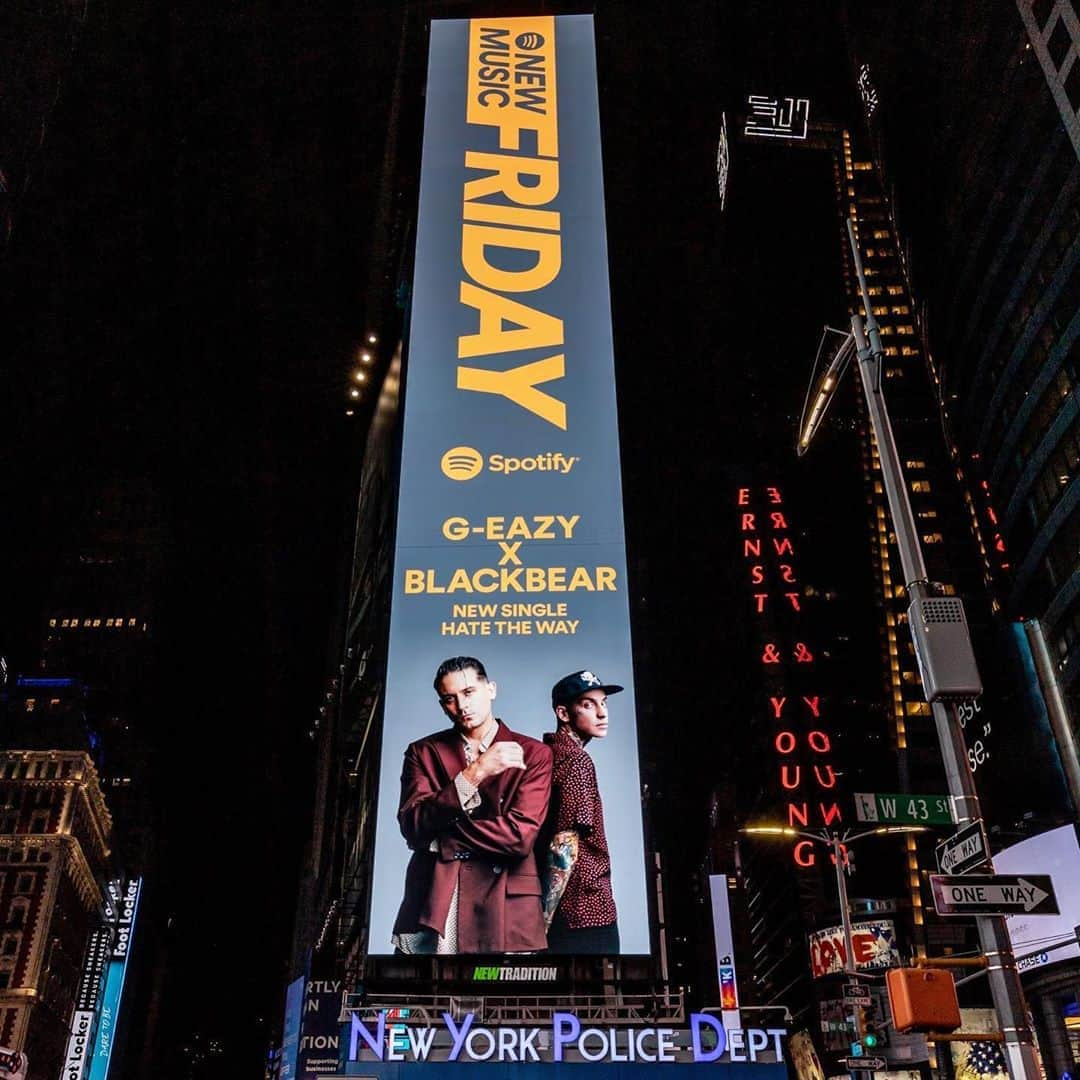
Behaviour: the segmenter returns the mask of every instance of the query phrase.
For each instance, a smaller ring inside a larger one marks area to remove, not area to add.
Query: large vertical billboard
[[[88,1062],[93,1051],[94,1025],[112,947],[112,930],[102,927],[91,934],[84,962],[83,972],[77,990],[62,1080],[81,1080],[87,1070]]]
[[[649,943],[593,32],[589,16],[436,21],[432,23],[413,303],[407,359],[402,456],[369,952],[514,953],[543,949],[544,897],[561,952],[643,954]],[[552,838],[560,844],[555,880],[566,887],[555,905],[543,867]],[[480,661],[443,674],[438,697],[433,685],[444,661],[463,657]]]
[[[97,1025],[89,1061],[89,1080],[107,1080],[116,1041],[117,1025],[123,1001],[123,991],[132,945],[142,887],[142,878],[134,878],[124,882],[118,879],[108,882],[106,901],[106,917],[112,928],[112,942],[104,984],[98,1004]]]

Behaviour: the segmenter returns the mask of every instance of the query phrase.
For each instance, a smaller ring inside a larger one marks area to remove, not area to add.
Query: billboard
[[[124,986],[141,893],[142,878],[135,878],[125,881],[114,879],[108,883],[105,898],[106,917],[112,929],[108,963],[97,1009],[97,1029],[90,1047],[89,1080],[107,1080],[112,1059]]]
[[[728,879],[726,874],[710,875],[709,880],[717,969],[719,998],[725,1027],[738,1027],[740,1021],[733,938],[728,891]]]
[[[279,1074],[282,1080],[296,1080],[300,1046],[300,1038],[304,1001],[305,976],[300,976],[287,986]]]
[[[1065,825],[1027,839],[1002,850],[993,856],[994,872],[1001,874],[1049,874],[1061,909],[1060,915],[1019,915],[1007,917],[1006,923],[1018,969],[1024,971],[1080,956],[1074,928],[1080,924],[1080,847],[1074,825]]]
[[[895,927],[891,920],[880,920],[876,922],[857,922],[852,924],[851,931],[854,966],[856,970],[873,970],[899,966],[901,959],[896,943]],[[845,970],[846,949],[843,926],[834,926],[810,933],[809,938],[812,977],[817,978]]]
[[[300,1031],[298,1065],[297,1074],[300,1080],[310,1080],[314,1077],[325,1075],[337,1075],[339,1059],[339,1016],[342,1002],[341,981],[312,979],[305,984],[303,999],[303,1015]]]
[[[536,862],[571,787],[576,789],[575,837],[564,850],[569,877],[552,926],[567,925],[584,952],[642,954],[650,952],[602,186],[594,38],[591,16],[434,21],[431,34],[414,290],[409,343],[369,953],[442,952],[489,954],[538,951],[546,945]],[[551,688],[570,673],[604,714],[586,738],[545,748],[534,741],[557,730]],[[475,693],[501,725],[483,727],[483,755],[457,734],[478,720],[459,693]],[[476,657],[487,675],[467,666],[456,672],[440,705],[432,683],[444,659]],[[586,886],[605,891],[592,915],[566,897]]]
[[[112,948],[112,931],[102,927],[91,934],[76,995],[75,1006],[70,1027],[70,1035],[63,1073],[63,1080],[81,1080],[86,1071],[93,1044],[93,1030],[106,970]]]

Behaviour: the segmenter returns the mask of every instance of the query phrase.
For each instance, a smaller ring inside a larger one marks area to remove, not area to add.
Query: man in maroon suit
[[[547,813],[551,787],[552,751],[539,741],[513,732],[492,714],[496,688],[479,660],[469,656],[447,659],[436,672],[434,683],[438,701],[453,726],[413,743],[406,749],[398,817],[400,828],[413,853],[406,874],[404,897],[394,927],[393,943],[400,953],[491,953],[532,952],[546,948],[540,880],[532,847]]]

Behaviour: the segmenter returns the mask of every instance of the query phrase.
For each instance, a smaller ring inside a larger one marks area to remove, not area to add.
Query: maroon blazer
[[[463,811],[453,777],[466,767],[463,739],[453,728],[411,743],[405,753],[398,818],[401,831],[413,853],[407,868],[404,895],[393,933],[412,933],[426,927],[443,934],[455,885],[459,886],[458,943],[459,953],[498,953],[546,949],[540,882],[533,847],[549,806],[553,752],[541,742],[512,732],[501,721],[493,741],[517,741],[523,748],[525,769],[509,769],[480,784],[481,805],[470,813]]]

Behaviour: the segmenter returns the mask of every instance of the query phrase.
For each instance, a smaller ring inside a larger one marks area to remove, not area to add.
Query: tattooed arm
[[[578,834],[570,829],[557,834],[553,839],[546,853],[546,862],[545,887],[543,900],[545,928],[549,928],[568,881],[578,859],[579,847]]]

